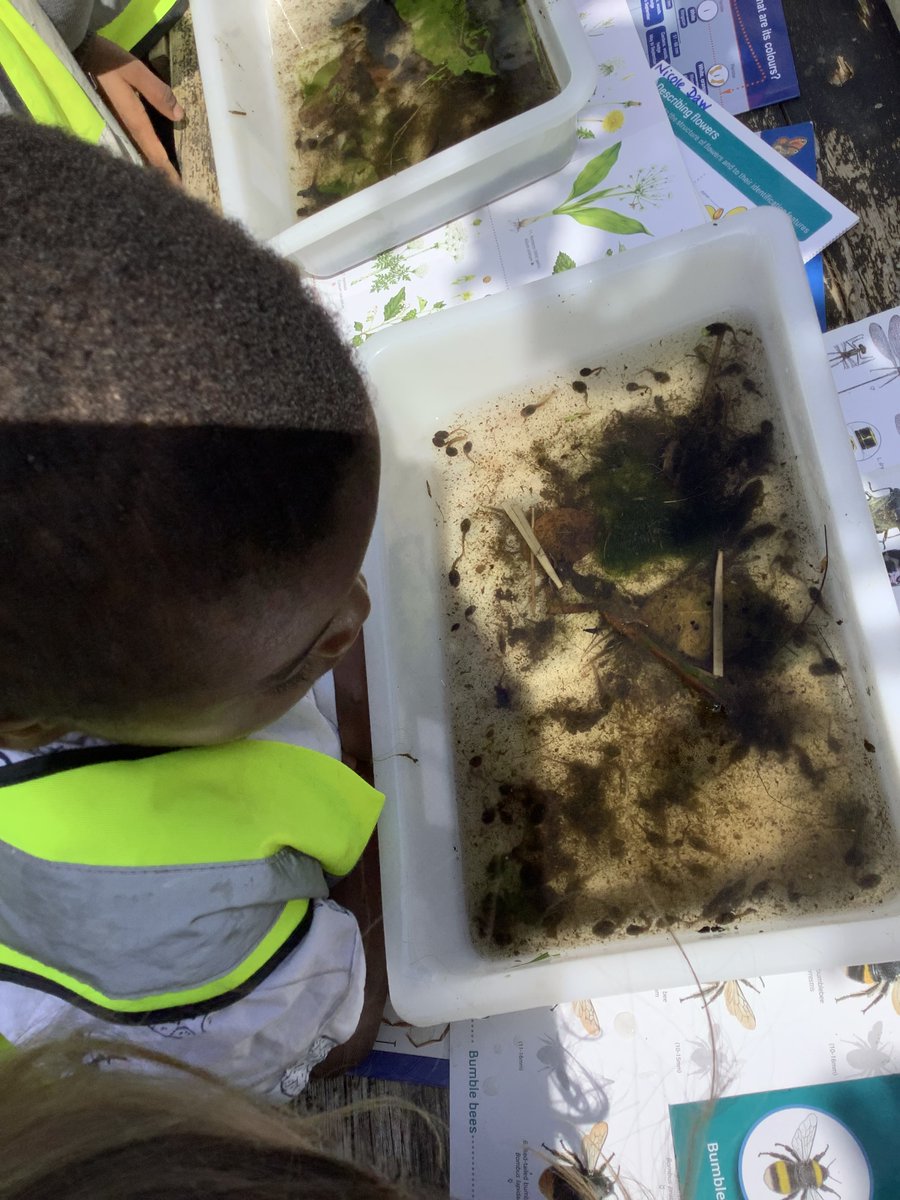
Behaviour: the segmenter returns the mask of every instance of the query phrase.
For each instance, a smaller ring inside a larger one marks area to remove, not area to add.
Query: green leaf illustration
[[[438,311],[446,307],[446,301],[439,301],[434,303],[433,308],[434,311]]]
[[[579,139],[588,140],[594,140],[596,136],[593,131],[583,126],[579,126],[576,130],[576,135]]]
[[[357,332],[362,332],[364,327],[362,322],[358,321],[354,321],[354,330]]]
[[[568,213],[576,209],[586,207],[592,204],[597,200],[612,194],[622,195],[622,189],[614,186],[595,191],[579,197],[575,199],[567,200],[564,204],[553,210],[554,214]]]
[[[418,314],[415,309],[410,309],[401,319],[401,323],[407,322],[416,318]]]
[[[392,320],[400,314],[405,306],[406,298],[405,287],[402,287],[385,305],[383,311],[383,317],[386,322]]]
[[[650,231],[639,221],[606,208],[589,208],[571,211],[566,214],[573,218],[581,224],[613,233],[625,235],[642,233],[650,235]]]
[[[576,263],[569,255],[562,251],[559,251],[552,270],[553,275],[576,267]]]
[[[351,340],[351,346],[358,347],[362,345],[365,339],[361,334],[355,334]]]
[[[589,191],[605,179],[616,162],[618,158],[621,146],[621,140],[587,162],[577,177],[566,202],[584,194]]]

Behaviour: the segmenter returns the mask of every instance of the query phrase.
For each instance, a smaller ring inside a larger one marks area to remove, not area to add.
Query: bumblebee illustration
[[[598,1122],[582,1137],[582,1152],[581,1157],[563,1144],[558,1152],[545,1145],[544,1149],[558,1161],[542,1172],[538,1182],[541,1194],[549,1200],[580,1200],[589,1195],[596,1200],[604,1200],[615,1196],[616,1178],[605,1174],[612,1160],[601,1153],[609,1130],[606,1122]],[[598,1168],[602,1156],[603,1162]]]
[[[896,1012],[900,1013],[900,962],[888,962],[877,964],[865,964],[847,967],[846,972],[849,978],[865,985],[863,990],[837,997],[838,1001],[860,997],[873,997],[862,1011],[866,1012],[890,993],[892,1004]]]
[[[754,1030],[756,1026],[756,1017],[741,985],[754,991],[759,991],[755,984],[746,979],[741,981],[734,980],[709,983],[701,986],[700,991],[681,998],[681,1003],[694,999],[701,999],[707,1006],[719,997],[724,996],[727,1011],[747,1030]]]
[[[830,1168],[823,1165],[821,1161],[827,1151],[827,1146],[817,1154],[812,1154],[817,1128],[817,1119],[811,1112],[801,1123],[794,1135],[791,1146],[776,1142],[778,1149],[768,1152],[760,1152],[759,1157],[769,1156],[777,1160],[766,1167],[763,1178],[766,1185],[771,1191],[788,1200],[821,1200],[824,1193],[838,1196],[837,1192],[825,1182],[830,1176]]]

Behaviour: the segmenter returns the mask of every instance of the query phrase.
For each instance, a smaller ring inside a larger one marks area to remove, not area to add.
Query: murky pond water
[[[292,140],[292,181],[297,193],[297,215],[307,216],[475,134],[543,103],[560,91],[524,0],[271,0],[269,14],[278,83],[287,111]]]
[[[445,542],[446,643],[470,918],[477,943],[492,953],[535,953],[600,938],[636,937],[660,926],[714,930],[785,915],[873,904],[899,886],[900,862],[874,766],[877,751],[858,724],[853,684],[846,671],[841,614],[828,605],[826,530],[805,505],[794,457],[769,388],[762,345],[752,332],[722,321],[608,361],[575,363],[570,373],[497,400],[435,435],[432,487]],[[559,587],[542,568],[509,514],[517,505],[557,575]],[[713,612],[721,610],[720,664],[713,664]],[[716,561],[721,551],[722,583],[716,600]]]

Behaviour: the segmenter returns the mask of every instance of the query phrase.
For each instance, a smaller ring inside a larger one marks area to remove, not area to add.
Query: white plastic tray
[[[316,276],[335,274],[563,167],[575,145],[575,115],[594,91],[598,70],[574,7],[566,0],[528,0],[535,26],[560,85],[560,93],[542,105],[480,133],[298,222],[287,162],[290,146],[285,113],[275,85],[271,34],[268,19],[270,0],[194,0],[191,9],[220,193],[225,213],[240,220],[257,239],[272,239],[273,248]]]
[[[366,568],[374,608],[365,634],[376,779],[388,798],[380,832],[387,959],[392,1003],[405,1019],[423,1025],[526,1008],[570,999],[692,983],[689,967],[666,933],[586,948],[522,966],[481,957],[471,943],[465,909],[454,782],[454,761],[441,632],[443,562],[424,480],[435,469],[431,435],[463,410],[585,359],[591,361],[736,311],[750,320],[764,340],[775,391],[799,457],[808,504],[828,528],[827,603],[844,618],[850,673],[854,677],[896,826],[900,826],[900,778],[895,714],[900,712],[900,624],[844,426],[795,238],[787,217],[773,209],[760,209],[570,272],[388,331],[367,343],[362,353],[375,388],[383,437],[384,471],[380,514]],[[818,966],[900,959],[900,895],[875,909],[834,912],[769,922],[764,928],[717,935],[682,934],[682,942],[700,979],[717,980]]]

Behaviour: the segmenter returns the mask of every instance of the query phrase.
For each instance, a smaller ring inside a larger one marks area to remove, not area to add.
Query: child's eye
[[[288,678],[272,686],[272,691],[277,694],[288,692],[295,688],[300,682],[303,675],[303,671],[296,671]]]

